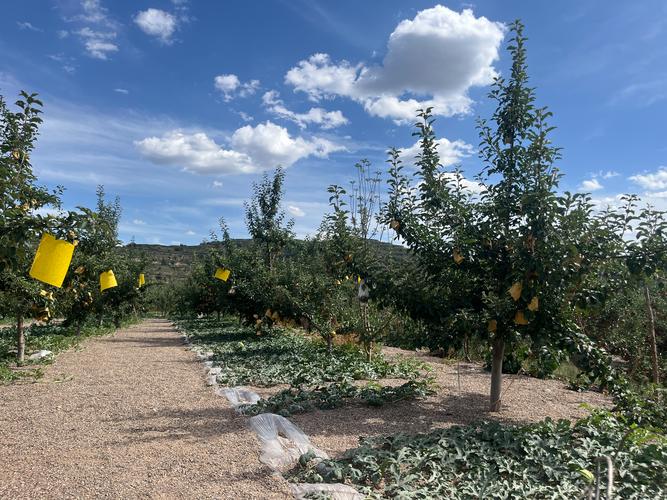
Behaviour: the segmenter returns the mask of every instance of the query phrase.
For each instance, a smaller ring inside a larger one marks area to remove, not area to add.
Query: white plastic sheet
[[[363,500],[364,497],[356,490],[350,486],[342,484],[317,484],[303,483],[301,484],[292,484],[291,487],[294,497],[298,500],[307,499],[306,495],[314,493],[326,493],[331,500]]]
[[[311,450],[320,458],[328,458],[326,453],[311,445],[307,436],[297,427],[284,417],[276,414],[264,413],[253,417],[249,419],[250,426],[257,436],[261,444],[260,461],[276,471],[283,471],[292,467],[298,460],[301,455]]]
[[[34,353],[27,358],[30,360],[39,360],[52,356],[53,354],[51,351],[47,350],[41,350]]]
[[[208,370],[208,374],[211,375],[216,375],[216,376],[222,372],[222,368],[220,367],[210,367]]]
[[[231,388],[224,388],[217,391],[219,395],[224,395],[229,401],[232,406],[239,412],[242,406],[254,404],[261,399],[259,395],[253,391],[240,387],[235,387]]]

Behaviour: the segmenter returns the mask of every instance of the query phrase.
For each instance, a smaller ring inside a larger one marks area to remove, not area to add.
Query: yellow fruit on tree
[[[535,296],[528,305],[527,308],[531,311],[537,311],[539,307],[539,300],[537,296]]]
[[[527,325],[530,323],[529,322],[524,315],[523,311],[521,310],[520,310],[516,312],[514,320],[515,324],[520,325]]]
[[[522,283],[520,282],[515,282],[510,288],[508,291],[509,295],[510,294],[514,301],[518,301],[521,296],[522,290]]]

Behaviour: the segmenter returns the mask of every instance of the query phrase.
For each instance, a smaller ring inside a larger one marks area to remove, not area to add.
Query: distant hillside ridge
[[[146,255],[147,265],[145,271],[147,279],[154,283],[174,283],[185,280],[189,276],[191,267],[198,257],[204,257],[211,247],[220,246],[222,242],[207,242],[196,245],[170,245],[130,243],[118,249],[122,252],[132,252]],[[377,241],[378,252],[398,257],[404,257],[408,256],[408,250],[403,246]],[[241,247],[251,245],[252,239],[232,239],[233,243]],[[297,244],[302,242],[297,239]]]

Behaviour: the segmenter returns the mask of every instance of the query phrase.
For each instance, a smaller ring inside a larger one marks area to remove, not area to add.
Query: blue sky
[[[0,92],[11,102],[21,88],[40,94],[45,103],[45,121],[32,164],[42,183],[66,186],[65,207],[93,204],[96,184],[104,184],[108,193],[122,197],[121,239],[152,243],[199,243],[224,215],[236,237],[245,237],[242,203],[263,171],[280,164],[287,168],[285,208],[294,218],[297,235],[312,234],[326,209],[326,185],[345,184],[354,174],[354,163],[365,157],[382,170],[388,146],[403,148],[410,159],[412,113],[419,105],[434,104],[444,165],[461,163],[470,178],[479,171],[475,119],[493,112],[486,97],[492,76],[507,71],[506,24],[520,17],[527,27],[530,82],[537,87],[538,102],[553,111],[554,142],[563,148],[563,189],[591,191],[599,204],[613,204],[621,193],[634,191],[659,208],[667,208],[667,3],[662,0],[537,2],[531,1],[430,2],[389,0],[347,1],[278,0],[255,2],[176,0],[26,0],[3,3],[3,28],[0,34]]]

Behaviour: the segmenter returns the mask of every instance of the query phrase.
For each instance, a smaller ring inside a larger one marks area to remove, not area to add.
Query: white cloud
[[[292,138],[286,129],[271,122],[267,122],[254,127],[247,125],[236,130],[230,138],[228,149],[218,144],[205,133],[186,133],[179,130],[171,131],[161,137],[149,137],[135,143],[142,155],[156,163],[182,166],[186,170],[201,174],[227,174],[250,173],[271,169],[280,166],[287,168],[299,160],[311,156],[325,158],[329,153],[345,149],[323,138],[306,139],[302,137]]]
[[[609,208],[615,209],[619,208],[622,202],[622,196],[623,195],[619,194],[614,196],[607,196],[599,198],[592,197],[591,202],[594,206],[601,210]]]
[[[303,217],[306,215],[304,211],[300,208],[298,206],[292,205],[288,205],[288,210],[290,214],[296,217]]]
[[[29,22],[23,22],[17,21],[17,26],[22,30],[28,30],[36,32],[42,32],[43,30],[39,28],[36,27]]]
[[[222,74],[214,77],[214,85],[216,89],[223,93],[223,97],[226,102],[229,102],[237,96],[246,97],[255,93],[260,86],[260,81],[255,79],[242,83],[236,74]]]
[[[467,191],[472,194],[479,194],[486,190],[483,185],[477,182],[469,180],[461,174],[457,174],[456,172],[449,172],[441,174],[440,179],[444,181],[448,184],[454,185],[458,182],[462,187],[464,191]]]
[[[191,230],[188,230],[184,233],[188,236],[192,236],[196,235],[196,232],[195,232]]]
[[[177,18],[168,12],[158,9],[150,8],[144,11],[141,11],[135,16],[134,21],[141,30],[148,35],[156,37],[163,43],[168,44],[172,42],[171,38],[176,30],[178,22]]]
[[[241,117],[244,122],[250,122],[254,121],[254,117],[248,114],[243,111],[238,111],[239,116]]]
[[[385,57],[381,65],[352,64],[346,61],[333,62],[327,54],[315,54],[287,72],[284,81],[298,91],[305,92],[311,100],[318,101],[325,98],[347,97],[361,104],[369,114],[401,121],[413,121],[417,107],[433,106],[435,114],[448,116],[470,112],[471,103],[468,92],[471,87],[489,85],[497,74],[492,65],[498,58],[499,47],[504,35],[504,25],[476,16],[468,8],[459,13],[440,5],[419,12],[414,19],[401,21],[390,36]]]
[[[140,219],[135,219],[131,222],[135,225],[145,225],[146,223],[146,222]]]
[[[82,0],[81,3],[84,13],[76,18],[76,20],[92,23],[101,24],[109,22],[107,15],[107,9],[102,6],[100,0]]]
[[[223,186],[223,182],[215,180],[212,184],[212,187],[216,189],[224,187]]]
[[[653,191],[656,190],[662,190],[667,189],[667,166],[663,166],[653,173],[637,174],[629,177],[629,180],[639,185],[645,189]]]
[[[62,53],[58,53],[56,54],[51,54],[47,56],[50,59],[61,64],[62,65],[62,69],[69,73],[73,73],[76,69],[74,65],[75,59]]]
[[[600,175],[603,179],[607,179],[619,176],[620,175],[618,172],[614,171],[607,171],[605,172],[601,172]]]
[[[107,32],[95,31],[88,27],[84,27],[76,32],[83,41],[87,52],[91,57],[103,60],[109,59],[107,54],[118,51],[118,46],[110,40],[114,40],[116,37],[116,32]]]
[[[584,181],[580,184],[579,189],[581,191],[591,192],[603,189],[604,186],[594,177]]]
[[[339,110],[329,111],[319,107],[311,108],[305,113],[296,113],[286,108],[277,91],[273,90],[265,93],[262,98],[264,104],[270,112],[279,117],[294,122],[301,128],[306,128],[307,124],[311,123],[319,125],[323,129],[332,129],[347,124],[348,120]]]
[[[81,0],[80,3],[82,13],[73,17],[67,18],[62,18],[69,23],[76,23],[83,26],[77,30],[61,30],[57,31],[57,36],[62,39],[75,34],[83,44],[88,55],[94,58],[102,60],[106,60],[110,54],[119,50],[118,46],[115,41],[117,33],[121,26],[118,22],[108,16],[108,10],[104,8],[99,0]]]
[[[114,88],[113,91],[117,93],[125,94],[125,95],[129,94],[129,91],[127,89],[121,88]]]
[[[467,157],[474,153],[474,147],[471,145],[461,140],[457,140],[451,141],[446,138],[440,138],[435,141],[440,158],[440,164],[446,167],[454,165],[460,162],[462,158]],[[418,140],[416,143],[407,148],[402,148],[400,157],[402,161],[409,166],[415,165],[417,160],[417,156],[421,151],[420,144]]]

